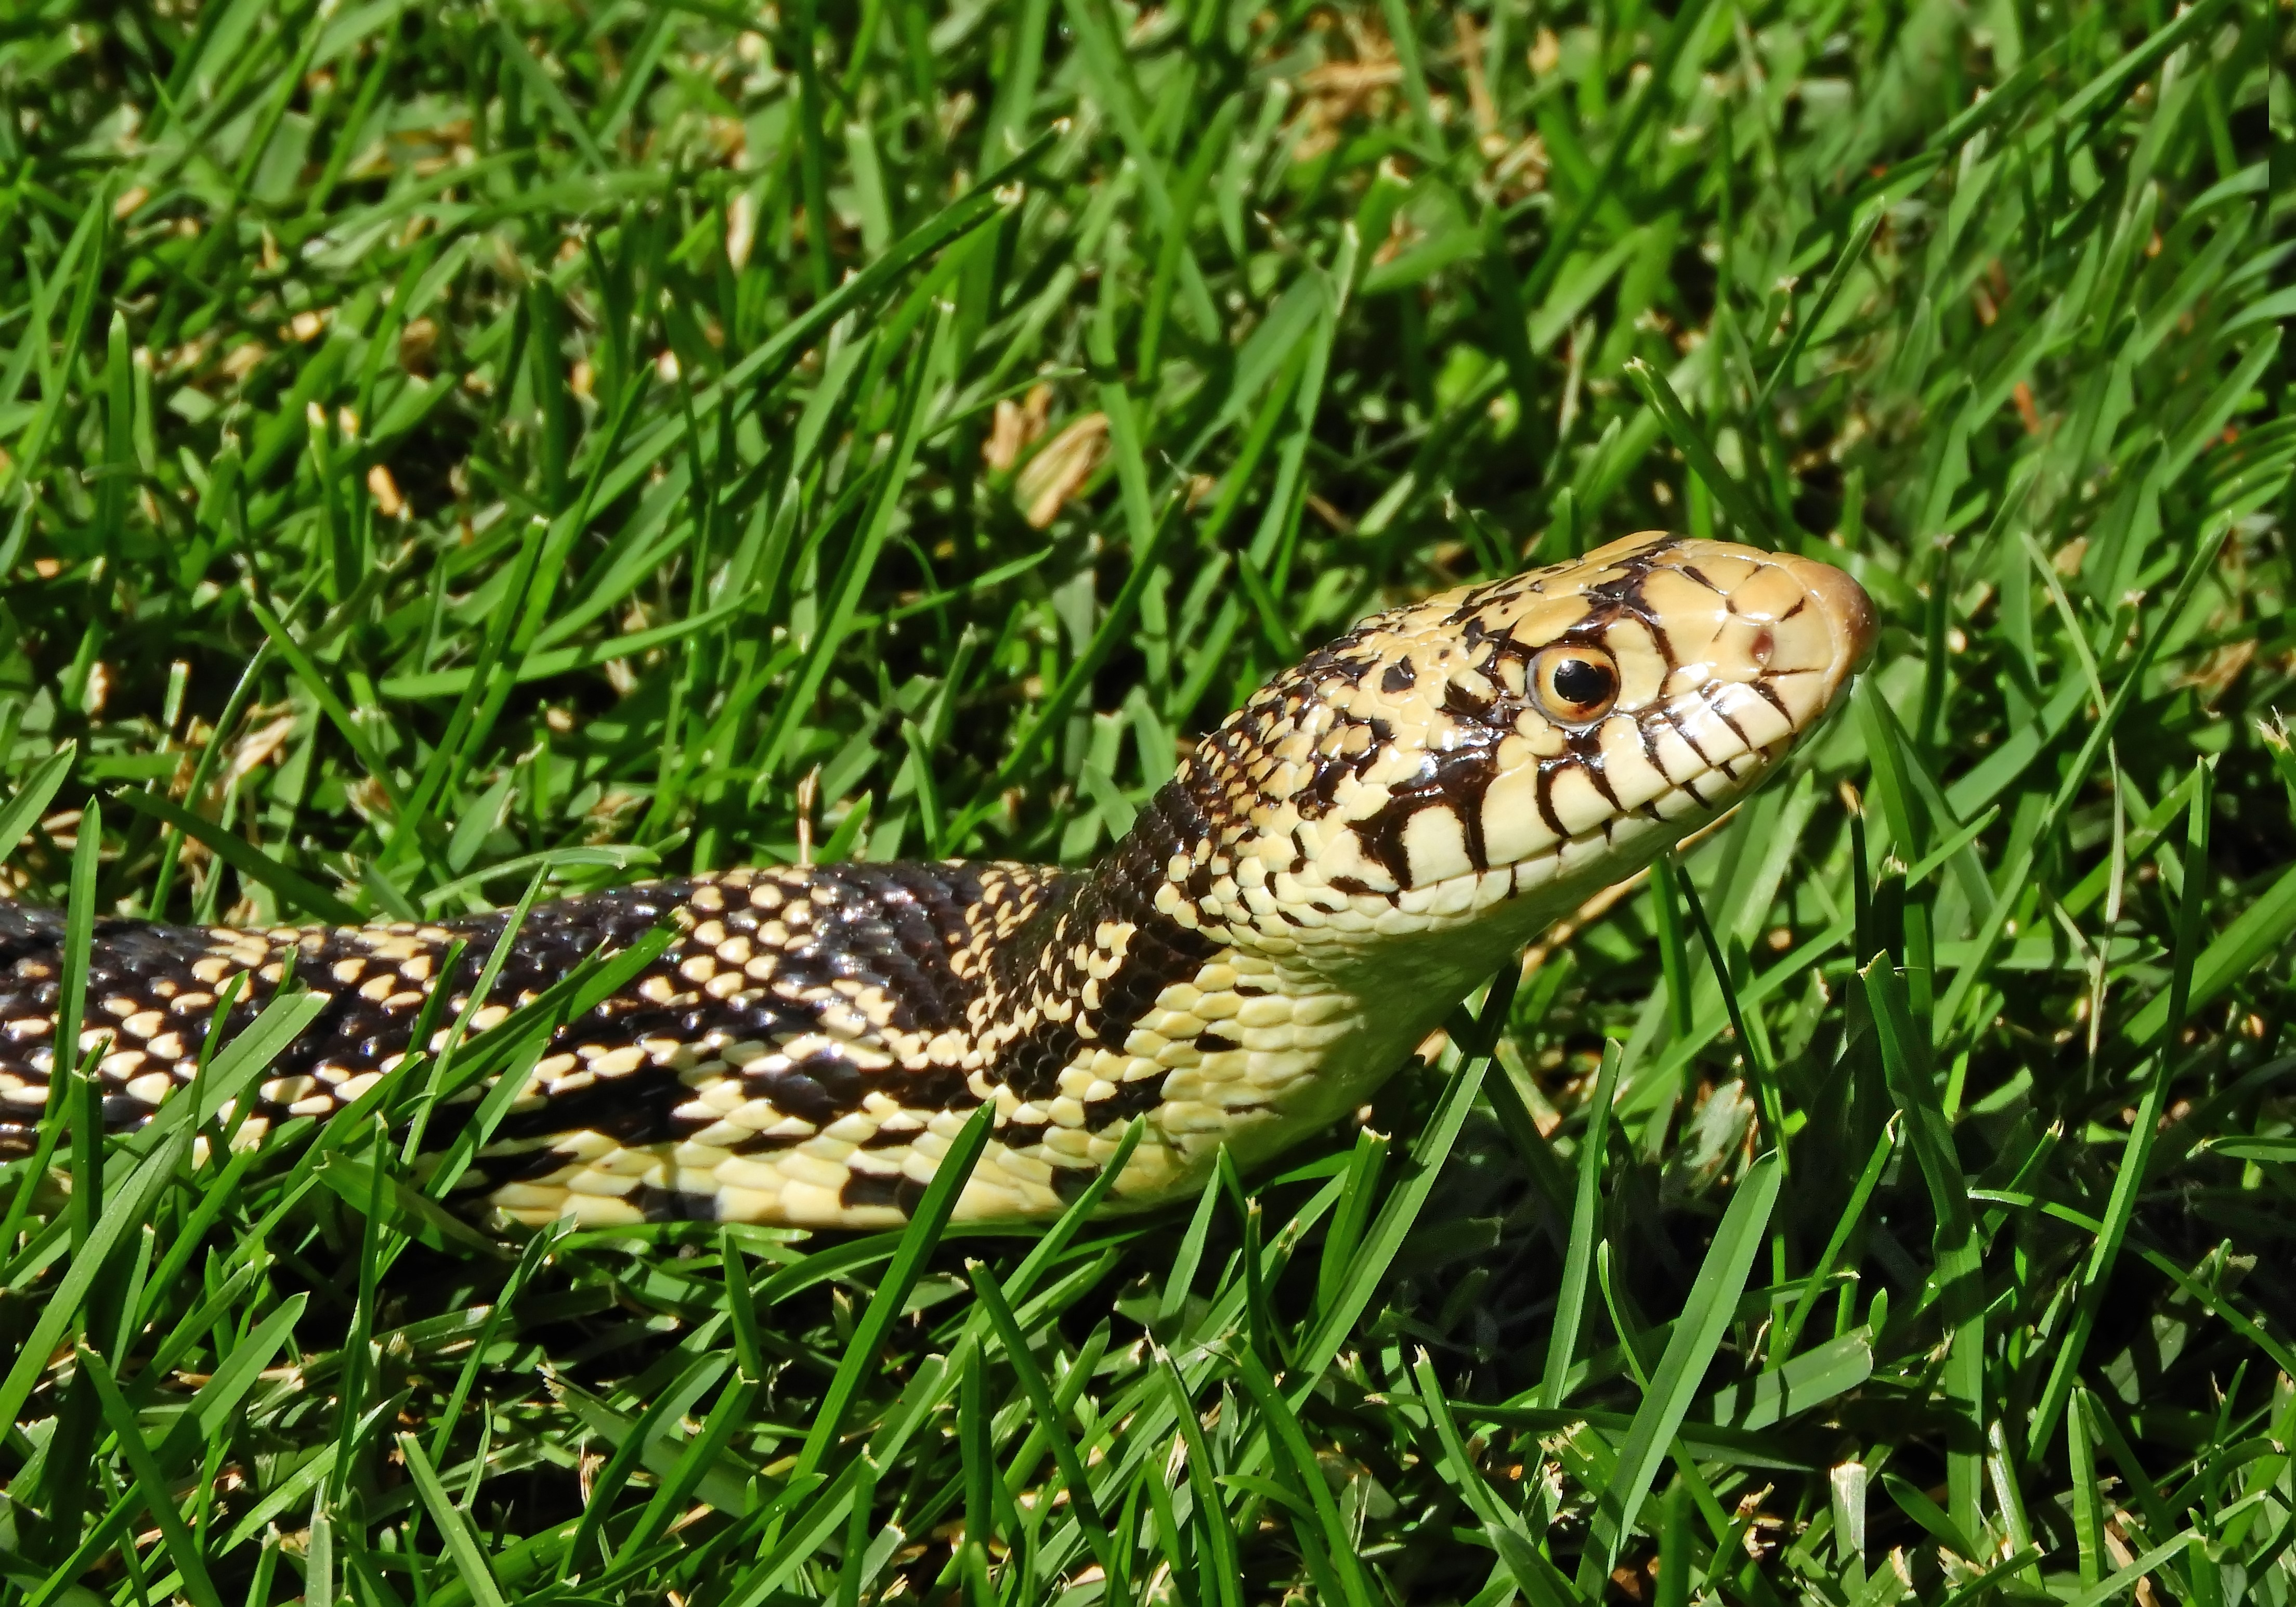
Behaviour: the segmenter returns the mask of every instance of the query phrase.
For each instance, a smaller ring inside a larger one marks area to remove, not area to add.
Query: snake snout
[[[1855,672],[1871,651],[1879,627],[1873,603],[1863,586],[1846,571],[1821,562],[1792,555],[1781,555],[1777,561],[1803,586],[1827,621],[1834,649],[1834,680],[1837,684]]]

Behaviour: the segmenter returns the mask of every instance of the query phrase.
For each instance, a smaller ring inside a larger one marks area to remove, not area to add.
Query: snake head
[[[1190,754],[1175,784],[1200,824],[1171,849],[1163,908],[1181,922],[1282,952],[1486,922],[1517,940],[1595,887],[1620,880],[1738,801],[1824,717],[1866,652],[1876,627],[1869,599],[1850,577],[1821,562],[1726,543],[1644,532],[1562,564],[1447,593],[1370,618],[1269,684]],[[1503,906],[1516,918],[1487,922]]]

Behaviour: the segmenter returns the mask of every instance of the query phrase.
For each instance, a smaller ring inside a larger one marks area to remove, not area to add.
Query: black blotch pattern
[[[1445,712],[1463,719],[1480,720],[1488,716],[1494,706],[1495,700],[1474,693],[1455,680],[1446,684],[1441,707]]]
[[[666,1190],[648,1185],[640,1185],[627,1197],[644,1215],[650,1222],[716,1220],[712,1196],[689,1193],[676,1190]]]
[[[837,982],[883,991],[896,1029],[929,1033],[963,1025],[972,989],[951,963],[968,934],[964,913],[985,897],[980,866],[849,865],[816,867],[804,891],[812,915],[775,954],[775,976],[726,1001],[711,997],[678,974],[677,965],[703,947],[683,937],[615,996],[560,1029],[553,1050],[579,1043],[609,1048],[660,1038],[693,1042],[713,1031],[757,1042],[816,1029]],[[685,926],[716,918],[731,932],[752,933],[780,912],[753,908],[747,887],[717,883],[722,911],[693,907],[701,882],[643,885],[535,906],[519,931],[488,1002],[508,1005],[548,988],[589,955],[635,943],[668,911],[684,911]],[[310,929],[299,934],[294,974],[331,999],[310,1027],[273,1061],[266,1078],[311,1073],[323,1065],[356,1076],[409,1050],[420,1005],[389,1006],[333,980],[332,966],[354,955],[368,961],[365,979],[394,972],[397,963],[373,957],[356,931]],[[652,1066],[552,1098],[545,1108],[506,1117],[494,1136],[512,1144],[587,1127],[634,1145],[685,1137],[701,1124],[675,1115],[689,1092],[674,1071]],[[873,1087],[914,1107],[967,1109],[979,1103],[956,1070],[865,1071],[831,1049],[787,1068],[743,1077],[744,1091],[821,1126],[857,1107]],[[216,946],[208,929],[105,919],[95,923],[86,991],[89,1026],[104,1025],[102,1000],[124,997],[166,1011],[162,983],[180,993],[214,993],[190,969]],[[65,931],[62,914],[0,902],[0,1070],[36,1086],[47,1083],[48,1038],[8,1036],[7,1021],[53,1015]],[[451,996],[473,986],[508,917],[499,913],[439,923],[422,945]],[[0,1104],[0,1159],[36,1148],[38,1105]],[[491,1181],[546,1174],[565,1162],[545,1150],[482,1163]],[[107,1077],[106,1121],[117,1130],[138,1126],[152,1111]],[[226,1030],[242,1029],[271,996],[273,986],[253,977]],[[447,1141],[473,1113],[467,1103],[441,1107],[430,1132],[434,1144]],[[168,1015],[193,1052],[210,1026],[206,1014]],[[777,1150],[796,1140],[759,1136],[738,1146],[744,1152]],[[653,978],[668,983],[672,1003],[655,1003],[640,991]],[[467,945],[458,971],[445,974],[444,953],[458,938]],[[259,1103],[258,1112],[280,1120],[284,1110]]]
[[[1164,1086],[1168,1074],[1136,1078],[1119,1085],[1114,1094],[1086,1107],[1097,1123],[1111,1126],[1119,1126],[1155,1110],[1162,1102]]]
[[[1472,864],[1478,872],[1488,869],[1480,825],[1480,799],[1496,773],[1496,750],[1505,729],[1495,724],[1465,727],[1470,742],[1451,750],[1428,752],[1416,779],[1394,788],[1385,804],[1356,827],[1366,855],[1382,866],[1399,886],[1412,886],[1408,856],[1402,843],[1411,816],[1428,808],[1451,807],[1458,813]]]
[[[1151,898],[1172,856],[1187,849],[1205,829],[1201,815],[1177,783],[1161,789],[1140,814],[1132,831],[1093,874],[1068,882],[993,959],[992,974],[997,991],[1009,1001],[1081,999],[1085,977],[1074,963],[1071,949],[1091,948],[1098,928],[1109,921],[1131,929],[1124,957],[1114,974],[1101,983],[1098,1007],[1078,1006],[1066,1021],[1041,1014],[1036,1025],[1017,1037],[998,1056],[997,1077],[1025,1101],[1055,1094],[1059,1075],[1087,1041],[1119,1048],[1127,1031],[1168,984],[1188,978],[1218,951],[1218,943],[1156,911]]]
[[[955,960],[973,936],[965,916],[987,898],[983,866],[934,865],[847,865],[816,867],[777,910],[754,906],[748,886],[714,882],[721,909],[694,906],[701,882],[649,884],[535,906],[518,932],[488,1002],[510,1006],[546,988],[594,953],[626,948],[672,911],[687,930],[712,919],[775,957],[772,976],[720,1000],[680,974],[680,964],[708,948],[685,935],[614,996],[561,1029],[551,1048],[616,1047],[660,1039],[694,1043],[709,1034],[768,1044],[821,1029],[824,1007],[867,988],[884,996],[890,1026],[907,1035],[969,1030],[980,980],[959,975]],[[1131,930],[1125,963],[1102,985],[1099,1005],[1008,1044],[990,1074],[1033,1098],[1048,1093],[1088,1033],[1118,1040],[1168,983],[1192,974],[1217,946],[1160,915],[1147,901],[1170,856],[1208,829],[1192,800],[1168,787],[1098,875],[1045,879],[1036,912],[992,956],[993,982],[1013,1002],[1079,998],[1083,979],[1066,952],[1112,919]],[[677,1114],[692,1091],[674,1069],[650,1065],[551,1097],[542,1108],[508,1115],[490,1137],[504,1152],[486,1156],[461,1198],[474,1203],[488,1186],[551,1175],[567,1164],[550,1140],[586,1129],[634,1147],[687,1138],[715,1119]],[[365,978],[395,972],[398,963],[372,956],[357,932],[311,929],[299,934],[293,972],[331,998],[311,1027],[273,1062],[267,1078],[310,1073],[322,1065],[355,1076],[408,1050],[420,1005],[388,1006],[332,980],[332,966],[353,955],[367,960]],[[832,1045],[771,1070],[762,1060],[740,1071],[744,1094],[821,1127],[881,1092],[910,1108],[969,1110],[980,1101],[957,1068],[865,1070]],[[165,1009],[156,981],[191,994],[215,991],[190,972],[217,944],[208,929],[104,920],[95,927],[88,987],[91,1024],[102,1025],[101,1000],[121,996]],[[0,1021],[53,1015],[64,935],[62,914],[0,903]],[[508,917],[496,914],[439,923],[421,944],[451,996],[473,986]],[[906,1179],[854,1172],[846,1202],[912,1209],[922,1190]],[[36,1086],[46,1084],[47,1039],[7,1037],[0,1024],[0,1068]],[[652,1220],[708,1218],[710,1197],[646,1187],[631,1196]],[[0,1158],[36,1147],[39,1106],[0,1105]],[[1095,1108],[1096,1119],[1120,1120],[1156,1103],[1154,1078]],[[108,1125],[126,1130],[148,1119],[152,1107],[112,1087],[103,1102]],[[468,1102],[439,1108],[429,1133],[433,1145],[448,1141],[475,1111]],[[274,988],[253,978],[226,1030],[251,1021]],[[740,1153],[769,1152],[803,1142],[801,1136],[755,1135],[733,1146]],[[170,1021],[195,1047],[209,1022],[194,1014]],[[456,939],[467,946],[459,968],[447,975],[444,954]],[[756,935],[778,918],[789,937],[777,945]],[[914,1135],[895,1130],[865,1148],[896,1148]],[[1070,935],[1053,955],[1046,948],[1064,914]],[[1006,1139],[1024,1145],[1043,1135],[1019,1123]],[[253,933],[279,958],[281,944]]]
[[[852,1170],[842,1184],[840,1193],[840,1202],[848,1208],[891,1207],[906,1212],[913,1208],[914,1201],[906,1198],[913,1189],[916,1197],[922,1198],[922,1189],[902,1174],[877,1174]]]

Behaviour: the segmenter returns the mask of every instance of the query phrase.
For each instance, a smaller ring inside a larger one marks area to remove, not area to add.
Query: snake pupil
[[[1611,694],[1615,683],[1614,674],[1605,667],[1586,658],[1569,658],[1558,663],[1554,669],[1552,685],[1558,698],[1575,705],[1588,706],[1603,702]]]

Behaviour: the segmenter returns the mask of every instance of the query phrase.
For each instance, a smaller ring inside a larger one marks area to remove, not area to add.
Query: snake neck
[[[1230,947],[1218,935],[1182,924],[1158,908],[1169,864],[1201,824],[1190,821],[1177,789],[1168,786],[1152,800],[1115,849],[1088,869],[1048,879],[1026,922],[984,947],[982,987],[966,1009],[967,1026],[986,1052],[988,1085],[1004,1087],[1024,1104],[1054,1096],[1105,1052],[1119,1054],[1166,993],[1188,987]],[[1116,1101],[1125,1119],[1155,1103],[1152,1088]]]
[[[1217,906],[1223,825],[1185,776],[1158,791],[1113,851],[1091,868],[1046,881],[1027,919],[984,953],[983,988],[967,1011],[967,1026],[983,1054],[974,1092],[996,1106],[1006,1142],[1095,1134],[1101,1145],[1133,1116],[1149,1116],[1148,1143],[1119,1186],[1119,1195],[1144,1202],[1194,1185],[1225,1144],[1248,1163],[1359,1107],[1461,996],[1500,962],[1542,913],[1460,930],[1389,937],[1318,925],[1300,912],[1277,908],[1267,921],[1226,918]]]
[[[1190,766],[1153,796],[1115,849],[1090,869],[1062,879],[1020,940],[997,959],[1003,974],[1082,992],[1088,980],[1077,972],[1066,950],[1078,940],[1124,939],[1127,963],[1097,996],[1120,995],[1126,1005],[1154,997],[1151,980],[1184,980],[1189,968],[1214,960],[1279,973],[1286,985],[1312,992],[1378,995],[1388,1013],[1438,1020],[1462,995],[1580,901],[1588,890],[1638,866],[1650,854],[1625,848],[1589,872],[1521,891],[1477,911],[1473,921],[1382,920],[1345,897],[1308,897],[1316,880],[1316,843],[1311,833],[1289,834],[1274,857],[1252,841],[1262,823],[1235,812],[1200,767]],[[1399,989],[1427,989],[1423,1001]]]

